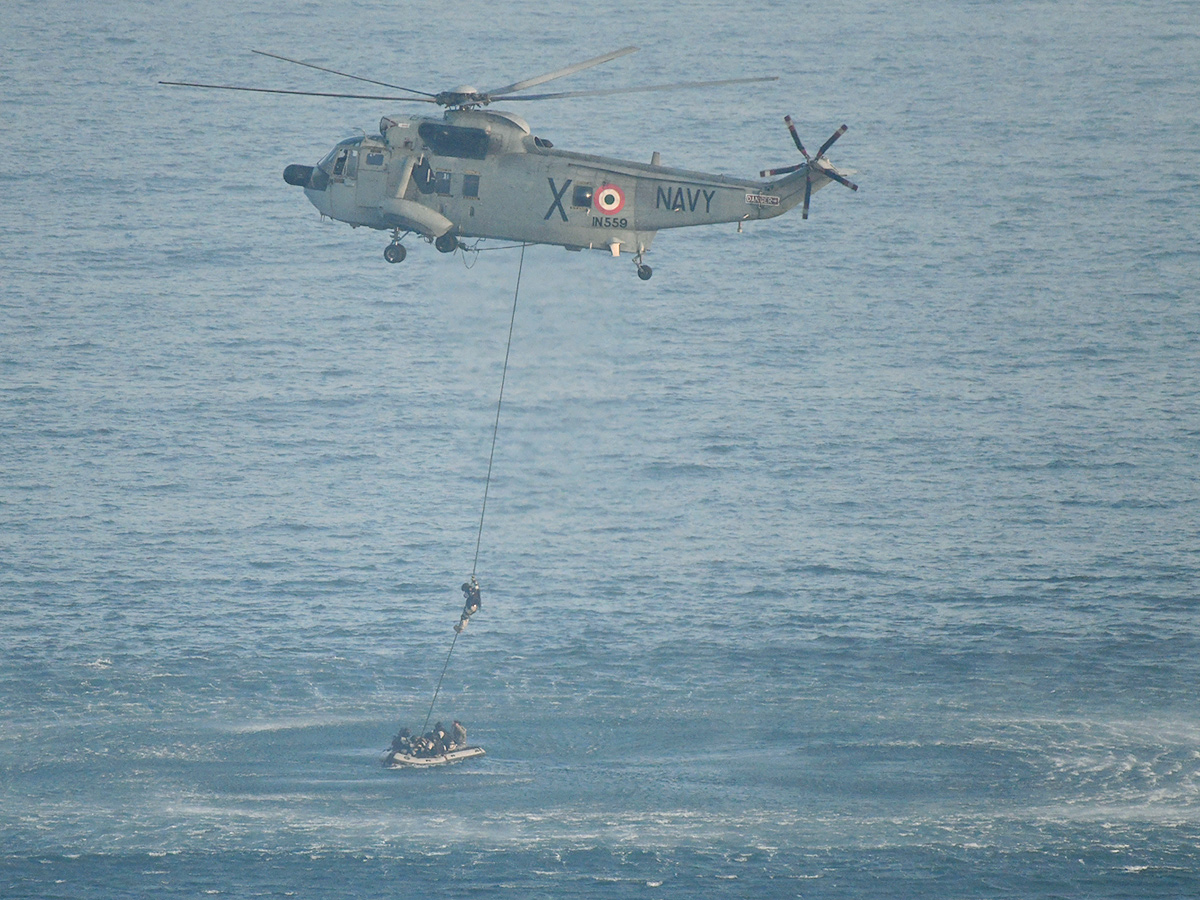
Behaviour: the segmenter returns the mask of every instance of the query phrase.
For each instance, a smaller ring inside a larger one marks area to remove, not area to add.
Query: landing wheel
[[[652,269],[649,265],[639,264],[637,267],[637,274],[640,279],[644,281],[650,280],[652,273]]]
[[[451,253],[459,247],[459,243],[453,235],[448,233],[437,237],[434,243],[437,250],[443,253]]]
[[[394,243],[387,246],[384,251],[384,257],[390,263],[400,263],[405,259],[407,254],[404,246],[398,243]]]

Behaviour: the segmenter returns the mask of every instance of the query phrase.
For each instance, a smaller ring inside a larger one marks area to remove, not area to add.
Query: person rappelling
[[[481,605],[481,592],[476,576],[472,574],[468,582],[463,583],[461,589],[464,596],[464,606],[459,623],[454,626],[455,633],[461,633],[468,623],[471,616],[479,610]]]

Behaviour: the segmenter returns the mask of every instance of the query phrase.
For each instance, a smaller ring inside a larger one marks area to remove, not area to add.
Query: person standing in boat
[[[466,746],[467,740],[466,730],[458,720],[454,720],[452,724],[450,749],[460,749]]]

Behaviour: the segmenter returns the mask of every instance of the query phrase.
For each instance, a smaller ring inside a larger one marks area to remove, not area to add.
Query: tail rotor
[[[848,130],[848,126],[844,124],[831,135],[820,147],[816,155],[812,156],[808,153],[803,144],[793,121],[790,115],[783,118],[797,148],[804,158],[804,162],[790,166],[760,171],[760,177],[771,177],[788,174],[806,168],[805,192],[802,211],[802,218],[807,220],[812,192],[814,176],[821,176],[837,182],[854,191],[858,191],[858,186],[839,172],[825,156],[826,151]]]

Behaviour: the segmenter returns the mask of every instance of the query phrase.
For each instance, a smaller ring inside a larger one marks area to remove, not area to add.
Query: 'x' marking
[[[567,179],[560,191],[556,186],[553,178],[548,178],[549,186],[554,196],[554,200],[544,218],[544,220],[549,220],[557,208],[563,222],[567,222],[568,218],[562,203],[562,199],[566,191],[572,183],[572,179]]]

